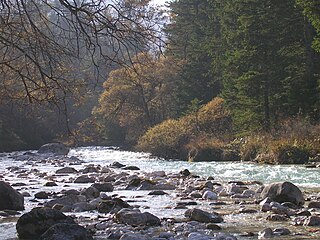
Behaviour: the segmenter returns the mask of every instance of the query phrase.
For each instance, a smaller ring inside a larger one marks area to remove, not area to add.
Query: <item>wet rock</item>
[[[60,204],[64,206],[72,206],[77,203],[81,202],[85,202],[87,197],[79,195],[75,195],[71,194],[72,195],[63,196],[63,197],[52,200],[44,204],[47,207],[52,207],[56,204]]]
[[[43,185],[49,187],[58,186],[55,182],[48,182]]]
[[[47,230],[44,234],[43,233],[39,239],[40,240],[89,240],[93,240],[92,235],[83,227],[79,225],[75,224],[60,223],[54,225]]]
[[[139,187],[142,181],[142,179],[141,179],[137,177],[138,178],[135,178],[131,179],[129,183],[126,188],[126,190],[130,190],[135,189]]]
[[[111,183],[107,182],[103,183],[95,183],[92,185],[91,186],[95,188],[101,192],[112,192],[114,189],[113,185]]]
[[[38,151],[39,154],[47,154],[62,155],[66,155],[68,154],[70,149],[65,145],[61,143],[49,143],[40,147],[40,149]]]
[[[170,232],[162,232],[159,234],[159,238],[170,239],[171,237],[171,240],[174,236],[174,233]]]
[[[75,169],[71,167],[63,167],[65,168],[58,169],[56,172],[56,174],[68,174],[77,173],[79,172]]]
[[[238,212],[238,213],[243,214],[252,214],[257,212],[257,210],[248,208],[240,208]]]
[[[147,194],[150,195],[168,195],[168,193],[167,193],[162,190],[153,190],[155,191],[151,191],[151,192]]]
[[[21,194],[10,186],[8,183],[1,181],[0,182],[0,210],[24,210],[24,198],[22,194]]]
[[[78,212],[91,211],[96,209],[96,206],[92,204],[85,202],[79,202],[81,203],[77,203],[73,205],[73,211]]]
[[[120,211],[121,209],[126,208],[126,209],[131,207],[128,203],[119,198],[112,198],[114,199],[107,200],[103,200],[103,201],[99,203],[97,208],[98,212],[103,213],[116,213]]]
[[[212,223],[208,223],[206,226],[207,229],[214,230],[221,230],[222,229],[219,225]]]
[[[123,234],[119,240],[150,240],[150,238],[146,236],[136,233],[126,233],[124,234]]]
[[[94,183],[95,181],[95,179],[87,176],[82,175],[84,176],[80,176],[77,178],[76,179],[74,182],[75,183]]]
[[[95,198],[99,197],[100,193],[99,190],[92,186],[91,186],[87,188],[82,190],[80,194],[86,197],[88,199],[86,200],[91,200]]]
[[[194,191],[196,192],[191,192],[189,195],[189,197],[194,198],[202,198],[202,194],[200,192]]]
[[[273,234],[278,236],[282,236],[289,235],[291,234],[290,230],[286,228],[276,228],[273,230]]]
[[[88,166],[84,168],[81,172],[85,174],[90,173],[97,173],[101,170],[97,167],[93,166]]]
[[[223,219],[219,214],[214,212],[210,213],[202,210],[200,209],[195,208],[193,209],[188,209],[185,213],[184,215],[190,219],[191,220],[192,220],[205,223],[220,223],[224,220]]]
[[[148,226],[160,226],[161,222],[159,218],[152,214],[148,212],[140,212],[140,210],[136,209],[130,209],[126,208],[121,210],[115,215],[116,219],[119,223],[127,224],[133,226],[141,226],[139,225]]]
[[[41,191],[35,194],[35,198],[40,199],[48,199],[49,197],[49,193],[48,193],[44,191]]]
[[[217,194],[211,191],[205,191],[202,196],[202,198],[210,200],[217,200],[218,198]]]
[[[264,188],[261,194],[261,197],[264,198],[268,197],[273,201],[281,203],[286,202],[290,202],[298,206],[299,206],[303,205],[305,201],[302,193],[298,187],[293,184],[289,182],[282,182],[278,183],[273,183],[269,185]]]
[[[258,239],[263,239],[272,238],[274,236],[273,231],[271,228],[267,228],[263,230],[258,233]]]
[[[268,216],[267,217],[266,219],[270,221],[288,221],[289,219],[288,217],[281,215],[277,214],[273,214]]]
[[[118,162],[113,162],[110,166],[110,167],[117,168],[122,168],[126,166],[127,165],[122,164]]]
[[[214,234],[214,236],[213,240],[236,240],[238,239],[234,236],[230,234],[226,233],[219,232],[219,233]]]
[[[308,204],[308,208],[320,208],[320,202],[318,201],[312,201]]]
[[[201,233],[195,232],[193,232],[189,234],[187,238],[187,240],[210,240],[213,239],[209,236]]]
[[[72,218],[68,217],[61,212],[57,210],[48,208],[34,208],[29,212],[23,215],[18,219],[16,227],[19,238],[26,239],[37,239],[51,227],[55,224],[60,223],[64,223],[75,224]]]
[[[296,216],[311,216],[311,213],[307,210],[300,210],[302,211],[297,211],[295,215]]]
[[[183,169],[185,170],[180,171],[180,175],[186,177],[191,175],[190,171],[187,169]]]
[[[127,167],[123,167],[122,169],[127,170],[140,170],[140,168],[136,166],[125,166]]]
[[[304,221],[303,225],[306,226],[320,226],[320,216],[311,216],[309,217]]]

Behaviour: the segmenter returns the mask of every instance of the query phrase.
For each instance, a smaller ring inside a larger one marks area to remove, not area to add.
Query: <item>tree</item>
[[[134,143],[147,129],[164,120],[176,116],[177,106],[175,95],[178,90],[176,85],[177,75],[180,70],[180,64],[171,58],[162,56],[158,59],[147,53],[140,53],[133,59],[134,63],[132,68],[122,68],[112,71],[104,84],[105,91],[101,94],[99,102],[99,107],[94,110],[94,116],[96,116],[100,125],[100,129],[108,140],[119,143],[125,140],[128,143]]]
[[[214,6],[205,0],[177,0],[170,2],[170,23],[165,28],[168,40],[168,49],[167,54],[179,59],[186,60],[179,85],[180,90],[178,94],[179,104],[181,107],[181,112],[185,113],[194,98],[203,103],[208,102],[221,91],[221,68],[219,67],[220,49],[216,47],[219,44],[217,40],[220,33],[219,22],[216,15],[214,15]]]
[[[316,105],[315,98],[317,92],[313,91],[315,71],[308,74],[308,50],[304,44],[305,40],[304,35],[305,23],[300,9],[296,8],[293,0],[280,1],[268,0],[259,1],[255,0],[238,0],[232,2],[218,1],[221,7],[220,12],[223,36],[226,44],[226,57],[224,73],[224,86],[223,95],[233,112],[235,122],[240,132],[250,131],[262,128],[267,131],[277,124],[277,120],[281,117],[293,116],[301,111],[305,115],[310,115]]]
[[[47,1],[43,0],[7,0],[1,1],[0,8],[0,71],[2,76],[0,101],[7,98],[15,99],[20,98],[26,99],[30,102],[56,102],[63,101],[68,93],[72,94],[75,88],[88,84],[80,76],[84,73],[97,68],[100,60],[107,64],[125,64],[130,62],[131,55],[146,49],[146,42],[154,46],[158,41],[156,34],[157,30],[156,26],[157,20],[154,11],[148,6],[149,0],[131,0],[107,1],[81,0],[72,1],[66,0]]]

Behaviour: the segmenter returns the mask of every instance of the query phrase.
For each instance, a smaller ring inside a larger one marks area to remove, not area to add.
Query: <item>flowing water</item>
[[[157,158],[145,153],[130,152],[108,147],[84,147],[72,149],[69,154],[69,157],[74,156],[85,162],[80,165],[71,165],[78,170],[83,169],[84,165],[92,164],[104,166],[107,166],[116,161],[126,165],[138,166],[144,172],[150,172],[162,170],[168,173],[176,173],[184,169],[187,169],[194,174],[207,177],[211,176],[217,181],[225,182],[230,181],[258,181],[265,183],[284,181],[289,181],[308,191],[318,191],[320,188],[320,168],[310,169],[303,166],[291,165],[280,166],[264,165],[259,165],[251,163],[235,162],[191,162],[172,160],[166,160]],[[15,160],[15,156],[21,156],[22,152],[13,152],[0,155],[0,179],[8,182],[11,184],[24,182],[27,183],[27,187],[18,188],[19,191],[27,190],[32,196],[26,198],[26,208],[25,212],[29,211],[38,204],[32,201],[36,192],[43,191],[54,191],[59,192],[62,188],[67,189],[79,189],[88,186],[92,184],[73,184],[72,179],[66,184],[61,184],[66,181],[64,176],[56,176],[54,181],[60,184],[56,187],[43,187],[44,183],[48,181],[48,178],[42,178],[40,173],[46,173],[47,176],[54,175],[55,171],[62,166],[55,164],[32,164],[32,162],[21,159],[19,161]],[[15,225],[16,218],[0,218],[0,240],[18,239],[16,237]],[[160,217],[166,217],[170,216],[170,210],[166,210],[165,206],[172,204],[171,199],[164,196],[160,198],[156,204],[158,208],[151,207],[149,211]],[[255,225],[255,220],[247,220],[241,215],[231,216],[230,223],[237,222],[243,224],[242,228],[248,227],[248,224]],[[124,196],[128,199],[136,197],[129,194],[138,194],[131,191],[116,191],[120,196]],[[7,169],[10,167],[18,167],[21,169],[20,174],[14,174]],[[150,199],[145,198],[139,204],[142,206],[147,205]],[[24,172],[29,172],[28,177],[23,175]],[[176,211],[175,214],[183,214],[183,212]],[[233,226],[230,224],[230,231],[233,231]],[[36,170],[33,175],[30,171]]]

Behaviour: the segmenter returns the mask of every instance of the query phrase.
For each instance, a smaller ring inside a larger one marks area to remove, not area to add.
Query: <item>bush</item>
[[[206,161],[213,160],[221,160],[223,153],[222,146],[226,145],[225,143],[221,144],[218,142],[223,142],[218,138],[225,138],[225,135],[230,132],[231,126],[231,116],[225,109],[224,104],[224,100],[220,98],[216,98],[200,108],[197,112],[193,112],[177,120],[168,120],[148,130],[145,135],[139,139],[136,149],[142,151],[150,152],[155,155],[164,157]]]
[[[281,145],[277,147],[273,150],[275,161],[278,164],[304,164],[308,162],[310,156],[309,151],[305,148],[301,146],[296,146],[290,145],[284,144],[286,145]]]

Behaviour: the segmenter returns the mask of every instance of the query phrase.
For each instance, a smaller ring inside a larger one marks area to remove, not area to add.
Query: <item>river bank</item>
[[[317,189],[320,185],[318,169],[310,169],[294,166],[264,166],[236,163],[191,163],[179,161],[170,161],[152,158],[149,154],[121,151],[112,148],[93,147],[73,149],[67,157],[40,157],[31,153],[12,153],[1,157],[1,179],[11,185],[25,196],[25,210],[14,216],[3,216],[0,225],[2,234],[1,239],[16,239],[15,225],[18,217],[36,207],[43,206],[62,197],[66,197],[73,193],[81,204],[61,202],[57,205],[65,205],[64,213],[73,217],[75,221],[93,233],[94,239],[124,239],[129,233],[138,239],[217,239],[218,235],[226,237],[230,235],[231,239],[257,239],[259,232],[267,228],[285,228],[290,230],[290,234],[281,239],[319,239],[319,227],[303,226],[304,222],[300,219],[303,225],[295,226],[291,223],[301,216],[295,216],[300,211],[306,210],[314,216],[319,215],[319,209],[313,208],[308,208],[310,201],[318,201],[320,197]],[[269,217],[275,214],[272,210],[262,211],[262,206],[258,204],[258,194],[264,184],[278,181],[291,181],[298,185],[302,190],[307,201],[301,209],[289,210],[295,214],[277,214],[287,216],[280,221],[274,221],[275,217]],[[107,207],[103,208],[102,202],[115,201],[118,197],[133,208],[138,209],[142,212],[148,212],[158,218],[161,226],[149,226],[145,223],[133,225],[117,220],[115,212],[109,211]],[[186,213],[188,210],[199,209],[211,214],[215,213],[223,219],[222,223],[203,222],[193,219]],[[107,183],[112,186],[112,191],[90,191],[91,185],[96,184]],[[118,162],[126,166],[121,166],[113,162]],[[82,176],[83,181],[78,180]]]

